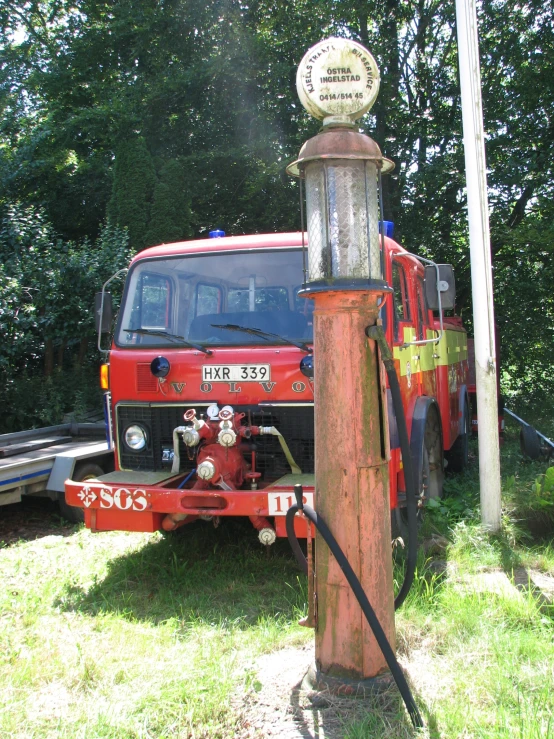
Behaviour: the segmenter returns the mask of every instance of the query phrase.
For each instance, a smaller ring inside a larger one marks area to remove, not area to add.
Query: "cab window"
[[[256,312],[288,310],[288,293],[286,288],[277,287],[269,288],[258,288],[256,287],[254,291],[254,309]],[[227,302],[229,311],[249,311],[251,307],[250,289],[230,289],[228,292]]]
[[[393,260],[392,269],[393,305],[394,331],[394,338],[397,342],[401,338],[400,333],[400,322],[411,320],[411,314],[407,281],[405,271],[401,264]]]
[[[132,328],[153,329],[167,329],[171,320],[170,310],[171,304],[171,283],[167,277],[150,273],[143,273],[140,277],[140,281],[135,296],[132,312],[131,324]]]
[[[221,289],[217,286],[203,283],[199,283],[197,287],[196,312],[197,316],[215,313],[219,313],[221,310]]]
[[[417,296],[418,318],[418,339],[421,340],[426,339],[426,330],[429,326],[428,313],[425,303],[424,294],[424,288],[422,279],[418,277],[417,284]]]
[[[304,289],[303,286],[296,286],[293,290],[294,311],[304,315],[307,318],[309,325],[312,325],[314,308],[314,300],[304,297],[299,296],[299,292]]]

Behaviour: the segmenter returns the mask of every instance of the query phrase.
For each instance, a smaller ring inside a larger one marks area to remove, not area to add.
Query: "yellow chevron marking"
[[[405,376],[409,374],[413,375],[420,371],[419,351],[420,347],[416,346],[395,346],[393,350],[393,355],[395,359],[399,360],[400,366],[400,375]],[[403,338],[405,344],[416,340],[416,335],[415,328],[411,327],[404,327],[403,332]],[[410,367],[410,371],[408,374],[408,363]],[[416,367],[416,360],[417,362],[417,370]]]
[[[463,361],[467,358],[467,337],[464,332],[449,330],[445,330],[444,334],[436,347],[435,352],[438,356],[436,362],[436,366],[446,366]]]
[[[393,350],[394,359],[399,360],[401,376],[414,375],[423,371],[432,371],[438,366],[448,366],[458,363],[467,359],[467,336],[463,331],[445,330],[439,342],[413,346],[395,346]],[[404,327],[403,341],[406,345],[416,340],[416,332],[414,327]],[[432,339],[438,335],[434,330],[426,329],[426,339]]]
[[[421,367],[422,371],[433,371],[435,368],[435,360],[433,355],[436,353],[436,345],[435,342],[423,345],[418,347],[420,351],[421,361]],[[437,333],[427,328],[425,336],[426,339],[436,339]]]

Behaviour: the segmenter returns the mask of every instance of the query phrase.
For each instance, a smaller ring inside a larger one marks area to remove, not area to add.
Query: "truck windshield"
[[[175,346],[169,335],[177,335],[193,345],[210,346],[267,345],[269,340],[261,335],[264,331],[294,342],[312,342],[313,330],[312,319],[313,301],[297,296],[302,284],[302,254],[299,248],[274,248],[270,249],[211,253],[203,255],[194,254],[138,261],[130,270],[115,338],[119,347],[153,346]],[[257,329],[260,334],[225,329],[226,325]]]

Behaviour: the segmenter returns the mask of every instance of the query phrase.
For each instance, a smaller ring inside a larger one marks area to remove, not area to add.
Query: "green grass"
[[[445,578],[442,582],[420,585],[398,618],[398,629],[404,640],[403,647],[407,654],[407,666],[420,698],[424,703],[432,736],[465,737],[554,737],[553,673],[554,651],[552,618],[541,612],[532,596],[516,596],[460,589],[453,579]]]
[[[0,549],[0,736],[9,739],[79,738],[126,739],[232,739],[241,733],[240,696],[258,689],[255,658],[284,647],[313,643],[313,634],[296,623],[305,614],[306,586],[285,542],[278,542],[267,558],[249,524],[235,521],[215,529],[201,521],[172,536],[112,533],[94,534],[79,528],[70,536],[53,536]],[[464,475],[448,478],[445,502],[429,513],[424,525],[427,533],[439,533],[448,539],[441,566],[421,553],[414,587],[396,618],[398,652],[427,725],[421,736],[535,739],[554,737],[554,613],[525,588],[494,591],[479,579],[495,571],[511,577],[519,566],[554,575],[553,528],[541,539],[529,531],[526,504],[530,486],[547,464],[523,461],[513,435],[503,447],[503,481],[514,477],[503,493],[506,510],[502,533],[491,538],[480,530],[478,512],[478,476],[476,465]],[[343,715],[341,735],[348,739],[416,737],[395,690],[362,714]],[[394,565],[397,582],[403,577],[400,560]]]
[[[241,684],[246,689],[253,677],[247,663],[263,652],[311,639],[311,634],[296,624],[304,614],[305,593],[297,568],[282,543],[268,560],[249,528],[237,524],[216,533],[206,524],[166,539],[156,535],[124,534],[93,534],[81,529],[68,538],[53,537],[0,550],[0,574],[4,585],[0,599],[0,736],[5,737],[205,737],[233,737],[237,718],[230,706],[230,696]]]

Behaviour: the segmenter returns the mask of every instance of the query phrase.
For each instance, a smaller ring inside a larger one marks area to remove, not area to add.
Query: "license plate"
[[[268,493],[268,514],[274,516],[284,516],[292,505],[296,504],[296,498],[294,492],[273,493]],[[314,502],[314,497],[313,493],[304,493],[303,498],[303,503],[313,508]]]
[[[202,370],[202,378],[203,382],[236,382],[240,381],[245,382],[270,381],[270,364],[244,364],[242,365],[203,365]]]

